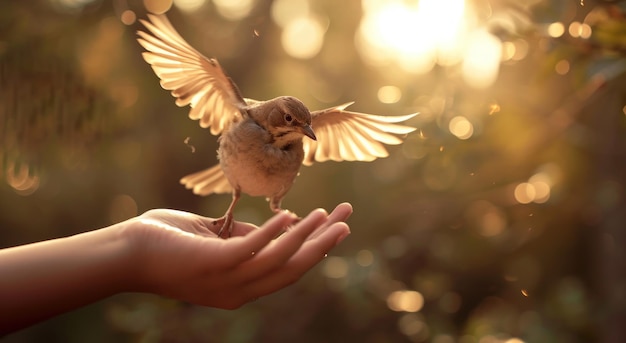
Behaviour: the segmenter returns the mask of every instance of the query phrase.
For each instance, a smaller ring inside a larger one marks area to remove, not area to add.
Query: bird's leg
[[[217,234],[220,238],[225,229],[229,230],[228,231],[228,237],[231,237],[234,222],[233,221],[233,213],[234,207],[240,198],[240,189],[234,188],[232,195],[232,200],[226,212],[223,217],[216,220],[216,224],[220,222],[223,222],[222,226]]]
[[[270,208],[274,213],[278,213],[284,210],[281,207],[282,196],[276,196],[271,198],[269,204]],[[299,222],[302,218],[298,216],[295,222]],[[286,211],[287,211],[294,213],[288,210],[286,210]]]

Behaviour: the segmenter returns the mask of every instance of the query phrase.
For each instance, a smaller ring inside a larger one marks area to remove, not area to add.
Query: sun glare
[[[355,43],[363,59],[372,66],[382,66],[394,63],[407,72],[418,74],[428,73],[436,64],[444,66],[463,65],[463,76],[470,86],[481,88],[491,85],[497,76],[500,62],[504,56],[502,42],[484,28],[478,26],[475,12],[470,3],[463,0],[422,0],[416,3],[409,3],[402,1],[363,0],[362,5],[364,13],[355,39]],[[509,54],[508,59],[513,59],[515,53],[514,46],[507,46]]]
[[[468,38],[468,44],[464,56],[462,66],[462,74],[465,81],[470,85],[476,88],[486,88],[495,82],[499,71],[499,65],[502,54],[502,43],[498,38],[485,30],[476,30]]]

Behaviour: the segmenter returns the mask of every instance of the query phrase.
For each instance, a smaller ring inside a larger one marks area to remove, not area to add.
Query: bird
[[[142,57],[151,67],[160,80],[161,87],[171,92],[178,107],[190,106],[189,118],[198,121],[201,128],[209,128],[210,134],[218,136],[217,165],[182,177],[179,182],[198,195],[205,196],[210,194],[232,193],[232,200],[224,215],[216,220],[216,225],[221,225],[218,234],[219,238],[226,230],[230,236],[233,224],[233,209],[243,193],[254,197],[265,196],[272,212],[282,212],[281,201],[293,185],[301,166],[329,160],[336,161],[369,161],[389,156],[384,144],[393,145],[402,144],[401,136],[413,132],[416,128],[398,123],[408,120],[419,113],[396,116],[383,116],[347,111],[352,102],[311,112],[303,102],[292,96],[281,96],[265,101],[244,98],[237,86],[215,59],[206,57],[195,49],[178,33],[165,14],[147,14],[147,20],[139,19],[148,32],[137,30],[138,42],[146,51],[142,52]]]

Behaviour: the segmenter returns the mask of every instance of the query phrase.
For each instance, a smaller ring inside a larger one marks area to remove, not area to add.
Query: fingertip
[[[353,207],[351,203],[347,202],[344,202],[337,205],[336,209],[338,209],[347,212],[348,214],[352,214],[353,212]]]
[[[341,243],[345,238],[351,234],[351,232],[349,226],[345,223],[341,222],[335,224],[338,228],[339,232],[337,237],[335,241],[335,245],[337,245]]]
[[[277,213],[263,224],[260,231],[268,232],[268,237],[274,238],[276,234],[282,230],[298,221],[298,217],[293,213],[289,211],[281,211]]]
[[[279,211],[278,214],[283,214],[289,216],[298,218],[297,217],[297,215],[293,212],[287,209],[283,209]]]
[[[321,208],[317,208],[313,210],[309,215],[319,215],[328,216],[328,212],[325,209]]]
[[[345,202],[336,206],[332,213],[331,212],[330,219],[333,221],[344,221],[350,217],[353,211],[353,208],[351,204],[347,202]]]

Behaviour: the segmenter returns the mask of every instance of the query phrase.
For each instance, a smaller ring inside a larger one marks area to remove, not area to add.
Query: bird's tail
[[[192,189],[194,194],[204,196],[213,193],[232,193],[232,187],[223,172],[219,164],[212,167],[186,176],[180,179],[180,183],[184,185],[188,189]]]

